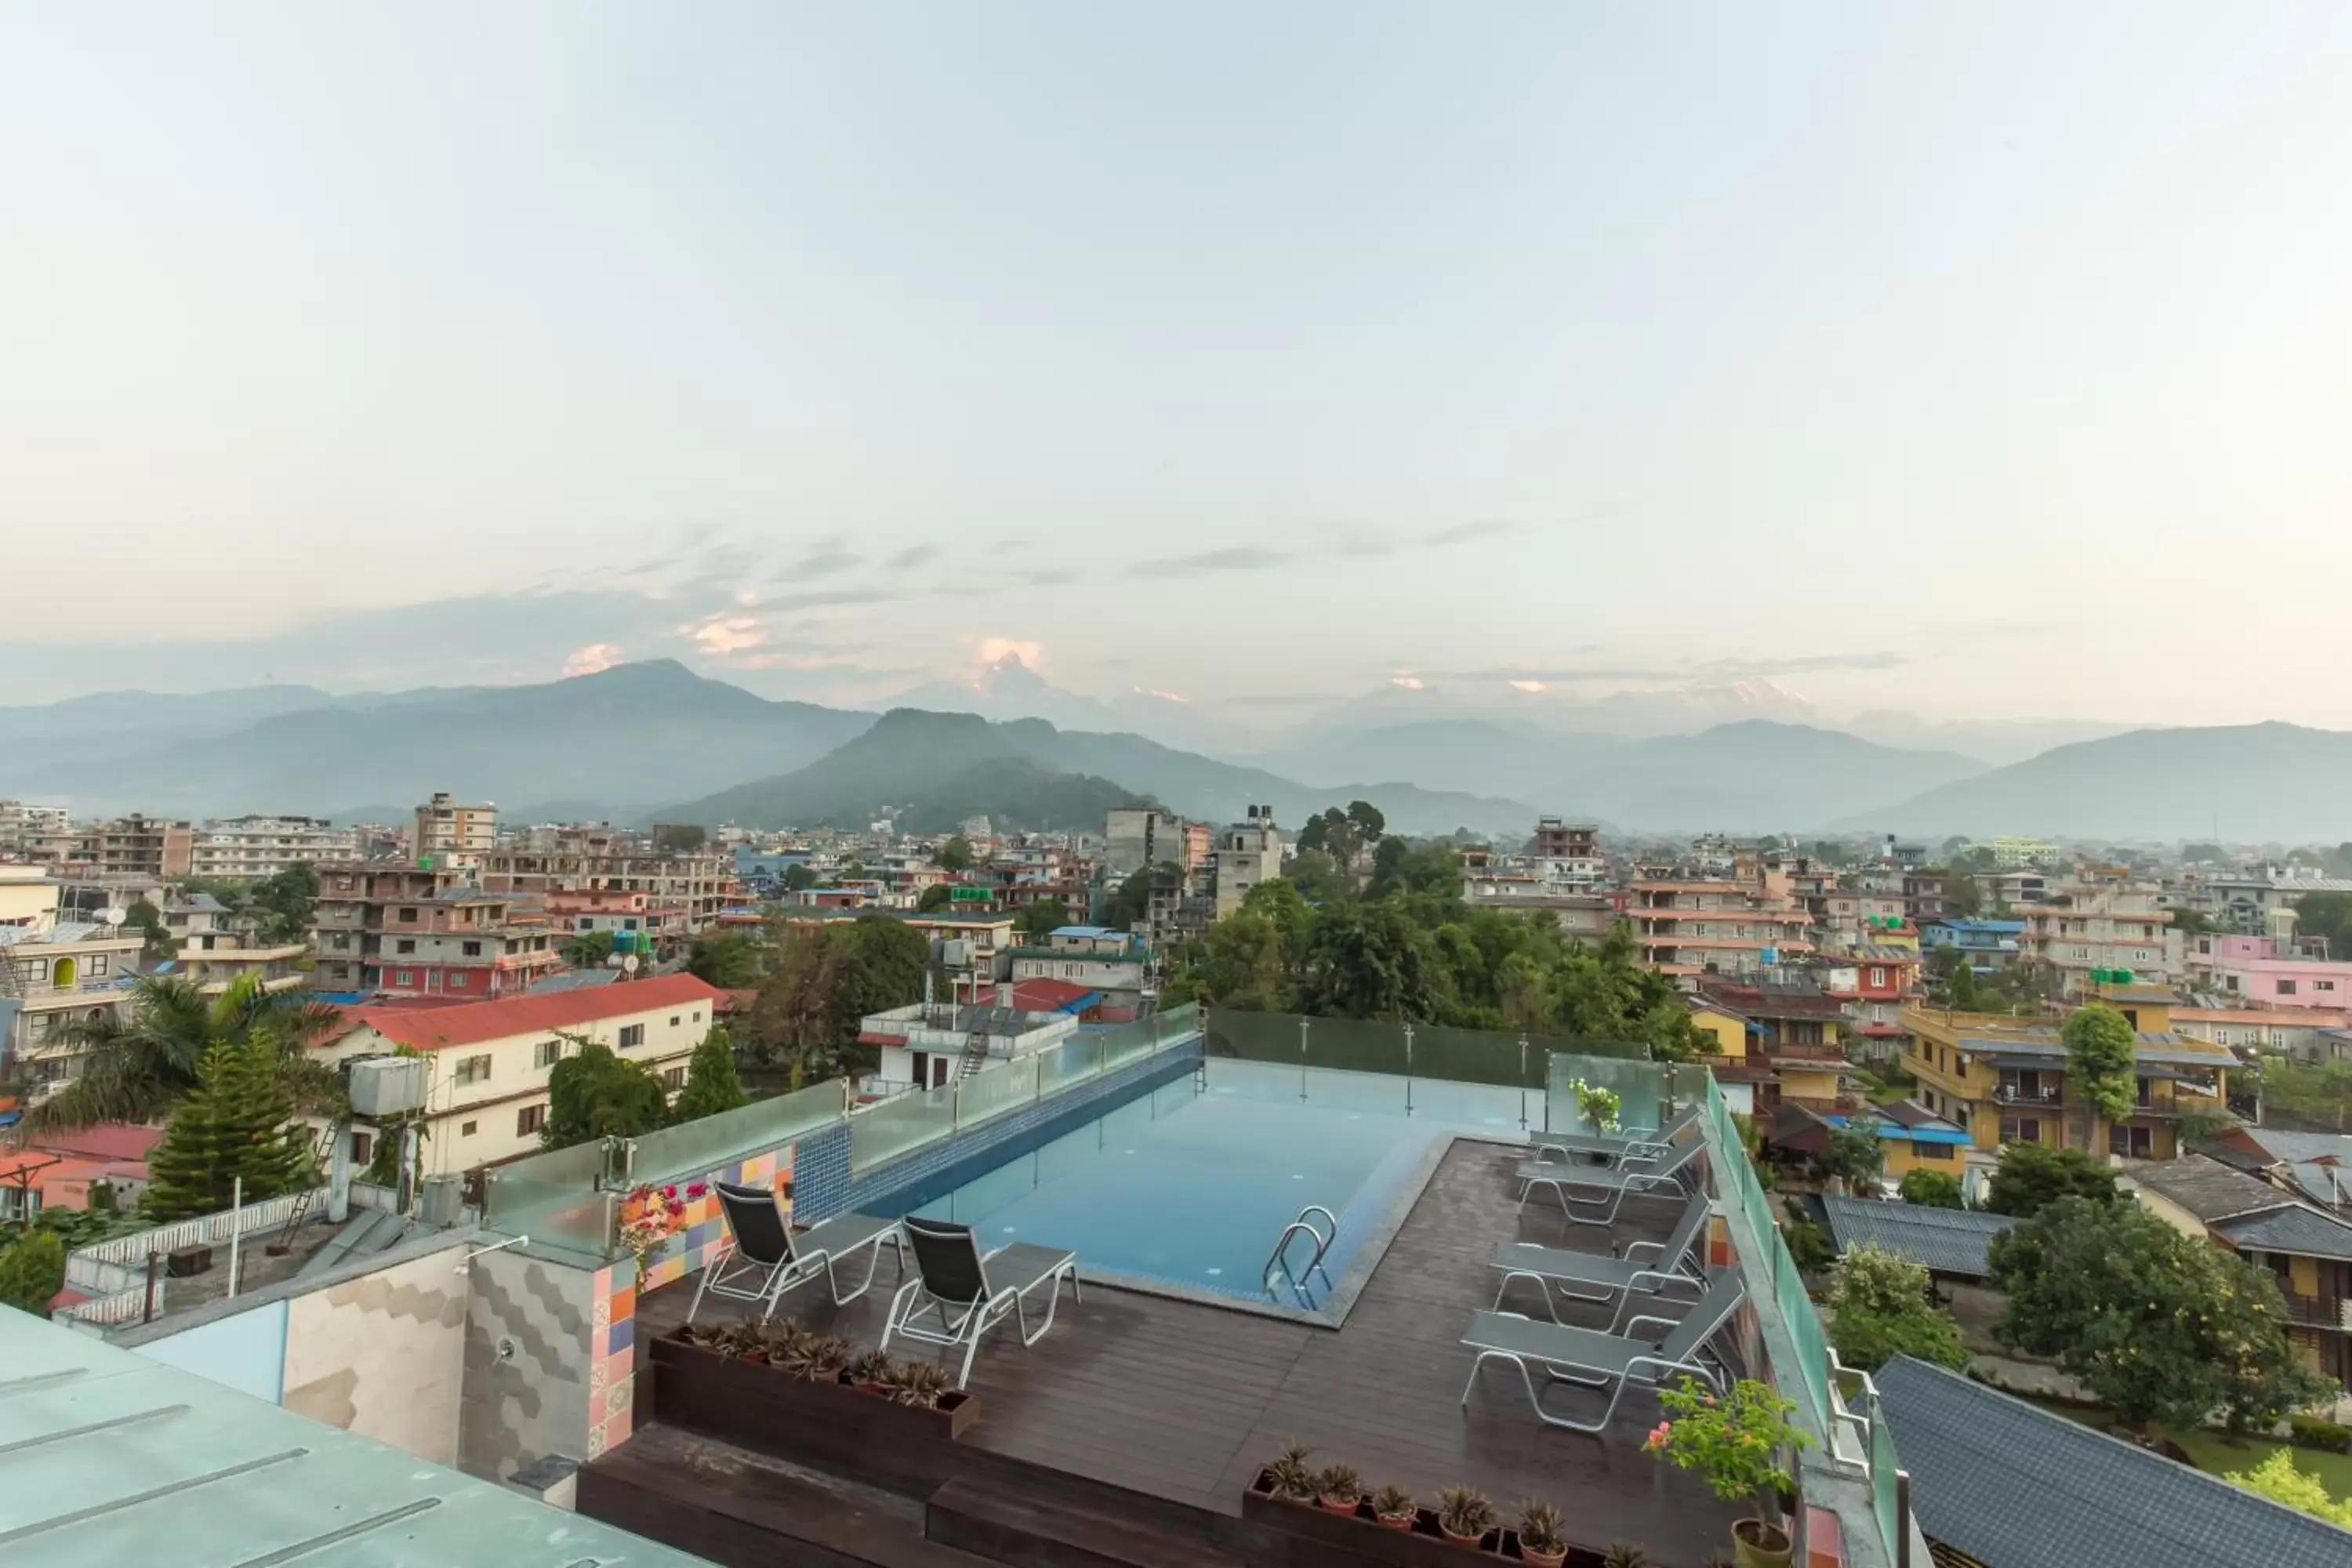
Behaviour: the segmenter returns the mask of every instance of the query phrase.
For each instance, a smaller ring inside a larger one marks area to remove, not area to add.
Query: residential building
[[[2024,921],[1949,917],[1927,921],[1919,927],[1919,942],[1924,952],[1950,950],[1967,962],[1979,974],[1988,974],[2018,960],[2027,925]]]
[[[1011,980],[1055,979],[1073,983],[1103,994],[1099,1016],[1107,1021],[1127,1021],[1140,1015],[1156,994],[1150,948],[1139,936],[1101,926],[1068,925],[1010,949]]]
[[[333,992],[488,1000],[521,991],[534,980],[563,965],[560,952],[562,933],[553,930],[541,902],[527,895],[477,889],[457,869],[437,864],[428,869],[386,862],[352,862],[320,868],[321,887],[312,922],[313,986]]]
[[[229,910],[208,893],[198,893],[167,900],[162,910],[164,925],[175,946],[174,955],[155,964],[153,973],[188,979],[208,994],[219,994],[242,975],[256,975],[268,992],[293,989],[304,984],[310,945],[304,941],[266,944],[232,927]]]
[[[33,843],[51,852],[50,857],[85,873],[110,879],[141,879],[157,881],[181,878],[190,873],[194,832],[190,823],[135,815],[68,829],[61,834],[47,834]]]
[[[1532,858],[1540,877],[1562,892],[1588,894],[1608,884],[1608,868],[1599,847],[1597,826],[1589,823],[1569,822],[1556,816],[1540,816],[1535,829]]]
[[[1768,1139],[1773,1152],[1818,1158],[1825,1154],[1834,1133],[1854,1127],[1865,1128],[1878,1139],[1883,1159],[1882,1191],[1892,1192],[1914,1170],[1928,1170],[1963,1181],[1970,1139],[1966,1130],[1915,1103],[1901,1101],[1875,1107],[1858,1103],[1838,1110],[1824,1111],[1809,1103],[1785,1101],[1772,1113]]]
[[[2246,1051],[2282,1055],[2305,1062],[2335,1057],[2325,1037],[2352,1023],[2352,1012],[2342,1008],[2176,1005],[2169,1011],[2174,1030],[2185,1036]]]
[[[1845,1002],[1806,983],[1741,984],[1719,979],[1702,980],[1690,1001],[1696,1024],[1717,1040],[1715,1055],[1742,1069],[1732,1076],[1751,1084],[1752,1110],[1759,1116],[1785,1104],[1802,1104],[1826,1113],[1847,1108],[1842,1077],[1851,1064],[1843,1045],[1849,1026]]]
[[[2086,996],[2094,991],[2093,972],[2130,971],[2137,980],[2166,984],[2184,973],[2183,935],[2170,927],[2172,917],[2154,889],[2126,884],[2076,881],[2052,892],[2042,903],[2022,910],[2026,929],[2021,940],[2021,953],[2059,973],[2067,996]]]
[[[2352,953],[2331,959],[2288,936],[2200,933],[2185,941],[2185,967],[2200,990],[2217,992],[2233,1002],[2242,997],[2253,1005],[2282,1009],[2337,1009],[2352,1004]],[[2292,932],[2292,911],[2274,911],[2271,919],[2284,932]]]
[[[2134,1171],[2135,1193],[2141,1205],[2185,1234],[2237,1253],[2273,1275],[2288,1308],[2289,1333],[2299,1351],[2317,1372],[2352,1386],[2352,1226],[2258,1176],[2198,1153]]]
[[[2255,1174],[2347,1220],[2352,1220],[2352,1134],[2291,1131],[2240,1122],[2226,1128],[2199,1145],[2198,1152]]]
[[[22,850],[30,838],[66,834],[70,825],[68,808],[33,804],[13,799],[0,799],[0,849]]]
[[[2195,878],[2188,900],[2189,906],[2210,917],[2216,924],[2243,933],[2266,933],[2272,930],[2271,918],[2276,911],[2293,908],[2312,892],[2352,893],[2352,879],[2324,877],[2317,867],[2265,867],[2257,872],[2230,872]]]
[[[1983,1284],[1991,1276],[1990,1244],[2019,1223],[2014,1217],[1974,1209],[1959,1210],[1827,1194],[1821,1200],[1832,1246],[1841,1255],[1855,1247],[1874,1247],[1927,1268],[1936,1283]],[[1948,1165],[1940,1168],[1958,1178],[1958,1169]]]
[[[247,816],[207,822],[194,834],[190,857],[190,875],[202,878],[256,879],[275,876],[298,864],[348,860],[361,857],[359,834],[352,828],[337,828],[326,818],[278,816]]]
[[[93,1189],[103,1189],[118,1210],[135,1209],[149,1184],[148,1153],[163,1134],[163,1128],[107,1122],[68,1131],[49,1131],[18,1139],[11,1148],[0,1151],[0,1222],[30,1220],[46,1208],[89,1210]]]
[[[534,830],[527,845],[501,847],[480,853],[477,859],[478,883],[486,889],[542,895],[593,893],[645,894],[650,900],[648,910],[676,910],[676,917],[666,929],[672,937],[695,934],[709,926],[739,893],[732,853],[714,847],[690,851],[654,851],[633,836],[598,825],[586,827]]]
[[[46,928],[56,919],[59,888],[40,867],[22,864],[0,864],[0,927]]]
[[[918,1003],[866,1016],[860,1023],[859,1042],[879,1049],[878,1071],[859,1086],[862,1094],[882,1096],[941,1087],[995,1064],[1057,1047],[1077,1032],[1078,1016],[1049,1008],[1032,1012],[1011,1005],[977,1006]]]
[[[1250,805],[1244,821],[1230,825],[1220,832],[1213,857],[1215,882],[1216,917],[1222,920],[1239,909],[1250,888],[1262,881],[1280,878],[1286,843],[1275,822],[1271,805]]]
[[[2226,1105],[2230,1076],[2241,1064],[2232,1050],[2173,1031],[2168,1002],[2138,997],[2125,987],[2105,997],[2126,1014],[2137,1031],[2135,1109],[2126,1121],[2111,1124],[2068,1079],[2066,1052],[2056,1023],[1914,1007],[1903,1016],[1912,1041],[1906,1064],[1917,1079],[1919,1102],[1969,1131],[1977,1147],[1989,1154],[2009,1142],[2032,1142],[2141,1160],[2169,1160],[2180,1153],[2179,1128],[2183,1116],[2216,1114]]]
[[[1996,868],[2006,869],[2015,869],[2033,866],[2050,866],[2061,864],[2064,859],[2063,850],[2053,842],[2022,837],[2004,837],[1992,839],[1988,846]]]
[[[409,838],[409,852],[421,862],[430,860],[435,868],[471,869],[496,847],[497,809],[491,805],[459,805],[448,792],[436,792],[427,802],[415,809]]]
[[[653,1068],[673,1094],[683,1086],[688,1059],[712,1026],[722,993],[693,976],[680,973],[595,987],[450,1006],[376,1005],[347,1008],[340,1030],[316,1049],[320,1059],[332,1063],[410,1050],[431,1058],[433,1068],[424,1119],[423,1160],[427,1173],[460,1173],[539,1151],[549,1108],[549,1077],[555,1064],[582,1039],[605,1045],[625,1059]],[[351,1152],[355,1164],[371,1159],[375,1131],[357,1129]]]
[[[1114,808],[1107,814],[1102,866],[1114,883],[1148,866],[1156,867],[1166,861],[1185,866],[1189,854],[1188,825],[1178,815],[1158,808]]]
[[[1748,978],[1777,963],[1782,956],[1811,952],[1812,917],[1770,880],[1646,875],[1632,883],[1626,910],[1644,963],[1664,973],[1684,977],[1719,975]]]
[[[67,920],[0,927],[0,1075],[25,1083],[35,1101],[47,1097],[81,1072],[86,1052],[61,1037],[68,1025],[124,1020],[129,987],[142,967],[143,935],[117,922]]]

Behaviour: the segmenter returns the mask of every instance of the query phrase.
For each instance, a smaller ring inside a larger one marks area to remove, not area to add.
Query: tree
[[[1024,937],[1032,939],[1045,936],[1055,930],[1072,923],[1071,915],[1066,904],[1059,899],[1047,899],[1035,901],[1024,907],[1016,918],[1016,930]]]
[[[2137,1035],[2130,1022],[2116,1008],[2095,1002],[2078,1008],[2064,1020],[2060,1037],[2067,1051],[2067,1074],[2071,1087],[2110,1123],[2125,1122],[2132,1115],[2136,1095],[2135,1068]]]
[[[1952,1318],[1932,1305],[1929,1271],[1923,1266],[1866,1244],[1850,1248],[1837,1260],[1826,1297],[1832,1312],[1828,1334],[1843,1365],[1874,1372],[1898,1352],[1958,1370],[1969,1360]]]
[[[2286,1335],[2284,1305],[2267,1270],[2179,1231],[2137,1205],[2067,1196],[1992,1242],[1992,1281],[2009,1299],[1994,1331],[2004,1346],[2052,1359],[2126,1423],[2143,1429],[2151,1420],[2194,1427],[2220,1410],[2232,1433],[2266,1426],[2335,1392],[2335,1385],[2303,1365]]]
[[[224,1041],[263,1039],[290,1096],[304,1111],[328,1110],[341,1100],[340,1083],[332,1070],[309,1058],[308,1047],[337,1027],[342,1015],[333,1006],[309,1000],[297,991],[268,993],[258,975],[244,976],[213,997],[184,977],[138,976],[119,1015],[64,1026],[49,1037],[82,1053],[83,1069],[56,1095],[29,1108],[24,1120],[27,1131],[76,1130],[104,1121],[151,1122],[163,1117],[198,1083],[202,1065],[213,1047]]]
[[[689,1121],[740,1107],[751,1102],[738,1074],[730,1037],[725,1025],[714,1025],[698,1045],[689,1062],[686,1083],[671,1116],[673,1122]]]
[[[2014,1143],[2003,1148],[1987,1194],[1984,1208],[1992,1213],[2029,1219],[2063,1198],[2077,1197],[2103,1205],[2114,1205],[2119,1196],[2115,1172],[2083,1150],[2054,1149],[2037,1143]]]
[[[125,910],[125,924],[142,932],[144,938],[144,953],[151,958],[169,957],[176,952],[177,944],[168,932],[161,912],[152,901],[142,897],[132,900]]]
[[[297,862],[251,885],[246,907],[255,919],[257,937],[265,943],[280,944],[305,940],[311,927],[320,887],[316,868],[307,862]]]
[[[1181,963],[1162,997],[1169,1006],[1200,999],[1219,1007],[1253,1011],[1290,1012],[1297,1005],[1282,932],[1267,913],[1246,907],[1219,922],[1186,948]],[[1269,882],[1252,889],[1252,895],[1276,884]]]
[[[1308,942],[1303,983],[1307,1011],[1327,1016],[1402,1021],[1433,1017],[1445,987],[1443,968],[1427,933],[1415,926],[1394,902],[1384,901],[1325,911],[1315,922]]]
[[[1392,891],[1444,894],[1458,900],[1462,884],[1460,854],[1449,844],[1440,843],[1413,847],[1399,837],[1383,838],[1375,852],[1373,874],[1366,894],[1376,899]]]
[[[1898,1185],[1898,1195],[1902,1201],[1918,1205],[1959,1210],[1965,1207],[1961,1184],[1956,1177],[1942,1172],[1919,1168],[1905,1173]]]
[[[970,870],[974,863],[974,853],[969,841],[960,833],[946,839],[934,853],[933,863],[940,868],[955,875]]]
[[[803,862],[796,861],[786,867],[782,879],[783,888],[789,892],[796,892],[816,885],[818,879],[816,873]]]
[[[2249,1470],[2227,1472],[2222,1478],[2230,1483],[2347,1530],[2352,1530],[2352,1503],[2335,1500],[2319,1477],[2296,1468],[2290,1447],[2273,1448],[2267,1458]]]
[[[656,824],[653,829],[652,837],[654,847],[657,851],[689,853],[701,849],[708,841],[708,831],[698,824]]]
[[[1976,1011],[1981,1005],[1974,967],[1964,953],[1952,967],[1946,987],[1946,1005],[1958,1011]]]
[[[2303,897],[2295,906],[2298,934],[2326,938],[2329,955],[2340,959],[2352,956],[2352,894],[2334,892],[2312,892]]]
[[[1963,919],[1978,917],[1983,910],[1982,889],[1971,875],[1951,871],[1945,877],[1943,900],[1946,910],[1951,916]]]
[[[1860,1192],[1874,1187],[1884,1169],[1884,1151],[1877,1132],[1870,1128],[1849,1126],[1832,1130],[1820,1162],[1825,1173],[1843,1179],[1851,1190]]]
[[[634,1137],[659,1129],[667,1117],[667,1097],[661,1079],[649,1066],[620,1058],[612,1048],[593,1040],[582,1040],[551,1068],[549,1080],[549,1111],[541,1136],[545,1148],[559,1149],[607,1137]]]
[[[602,965],[615,949],[614,934],[608,931],[577,931],[562,943],[561,953],[565,962],[576,969],[592,969]]]
[[[688,949],[688,971],[713,986],[724,989],[746,989],[758,984],[762,944],[748,931],[737,930],[713,930],[694,938]]]
[[[1368,801],[1360,799],[1349,803],[1344,817],[1357,831],[1361,842],[1377,843],[1383,837],[1386,828],[1386,820],[1383,813]]]
[[[1104,923],[1120,930],[1130,931],[1145,921],[1155,868],[1147,865],[1128,875],[1105,902]]]
[[[918,898],[917,913],[932,913],[950,908],[955,900],[955,888],[953,884],[939,883],[925,889]]]
[[[1342,869],[1329,854],[1320,849],[1310,848],[1298,851],[1284,868],[1282,879],[1295,887],[1306,901],[1318,905],[1333,903],[1350,897],[1354,890],[1354,878]]]
[[[2211,921],[2204,912],[2179,906],[2168,906],[2171,928],[2186,936],[2210,933],[2217,929]]]
[[[34,1227],[0,1249],[0,1302],[39,1317],[47,1317],[52,1300],[65,1286],[67,1250],[62,1237],[51,1231]]]
[[[845,1048],[853,1044],[866,1016],[922,1000],[925,973],[930,961],[929,937],[898,921],[885,918],[865,917],[823,928],[830,940],[844,949],[835,1005],[835,1024],[839,1045]]]
[[[836,1007],[845,952],[824,927],[799,923],[786,929],[775,961],[763,977],[746,1026],[751,1054],[760,1061],[782,1061],[787,1067],[790,1089],[797,1090],[813,1073],[831,1071],[840,1046]]]
[[[299,1187],[315,1174],[307,1142],[269,1042],[257,1035],[215,1042],[201,1063],[196,1087],[176,1106],[148,1162],[152,1179],[144,1205],[158,1221],[171,1221],[229,1209],[240,1189],[244,1203],[260,1202]]]

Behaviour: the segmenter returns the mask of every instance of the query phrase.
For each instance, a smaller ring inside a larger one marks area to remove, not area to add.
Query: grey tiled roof
[[[2352,1260],[2352,1226],[2303,1205],[2293,1205],[2250,1216],[2225,1222],[2214,1226],[2242,1250],[2263,1250],[2336,1259]]]
[[[1839,1251],[1859,1245],[1872,1245],[1924,1266],[1937,1273],[1981,1278],[1990,1272],[1987,1253],[1992,1238],[2007,1231],[2016,1222],[2011,1216],[1825,1194],[1822,1200],[1828,1226]]]
[[[1876,1384],[1899,1460],[1911,1475],[1914,1514],[1926,1535],[1996,1568],[2342,1568],[2352,1560],[2352,1533],[1937,1367],[1899,1355],[1876,1374]]]
[[[2296,1200],[2291,1194],[2253,1175],[2202,1155],[2194,1154],[2136,1170],[2132,1178],[2137,1184],[2156,1193],[2208,1224],[2294,1205]]]

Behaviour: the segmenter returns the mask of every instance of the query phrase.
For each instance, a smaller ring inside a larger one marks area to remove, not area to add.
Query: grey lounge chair
[[[760,1304],[760,1321],[767,1321],[784,1293],[824,1275],[835,1304],[844,1304],[864,1294],[874,1280],[884,1242],[898,1251],[898,1220],[857,1214],[840,1215],[795,1236],[772,1192],[761,1187],[716,1183],[727,1237],[702,1274],[687,1321],[691,1324],[707,1295]],[[844,1294],[834,1267],[838,1259],[854,1258],[860,1250],[870,1252],[869,1267],[856,1288]]]
[[[1534,1135],[1535,1159],[1539,1162],[1555,1156],[1570,1164],[1581,1158],[1598,1157],[1602,1163],[1657,1163],[1668,1157],[1687,1138],[1699,1133],[1705,1105],[1694,1102],[1658,1130],[1638,1130],[1612,1134],[1572,1131],[1548,1131]]]
[[[1034,1344],[1052,1326],[1064,1278],[1070,1281],[1075,1300],[1082,1300],[1075,1253],[1030,1244],[1014,1244],[982,1254],[970,1226],[910,1215],[902,1223],[914,1253],[917,1277],[899,1288],[891,1303],[880,1345],[886,1351],[893,1334],[951,1349],[961,1344],[965,1352],[956,1386],[965,1386],[982,1334],[1008,1316],[1016,1317],[1024,1346]],[[1051,1287],[1045,1321],[1032,1332],[1026,1320],[1026,1296],[1040,1286]],[[928,1314],[936,1315],[937,1326],[918,1325],[915,1320]]]
[[[1679,1322],[1643,1315],[1632,1321],[1623,1335],[1541,1322],[1512,1314],[1474,1310],[1461,1343],[1477,1352],[1461,1402],[1465,1407],[1487,1361],[1507,1361],[1517,1367],[1537,1416],[1548,1425],[1590,1433],[1606,1429],[1629,1384],[1658,1384],[1677,1372],[1699,1378],[1720,1393],[1726,1382],[1722,1365],[1706,1352],[1708,1342],[1729,1321],[1745,1294],[1734,1269],[1709,1269],[1705,1292]],[[1606,1407],[1597,1422],[1579,1422],[1547,1410],[1529,1364],[1543,1368],[1547,1383],[1566,1382],[1609,1390]],[[1645,1326],[1665,1331],[1663,1340],[1654,1342],[1633,1334]]]
[[[1656,1257],[1641,1258],[1600,1255],[1520,1242],[1498,1243],[1493,1266],[1503,1274],[1493,1306],[1498,1310],[1514,1280],[1532,1281],[1541,1293],[1552,1321],[1559,1321],[1552,1292],[1570,1300],[1602,1304],[1616,1302],[1612,1332],[1639,1297],[1662,1295],[1669,1289],[1698,1290],[1704,1284],[1696,1246],[1712,1208],[1706,1198],[1693,1198],[1664,1243],[1632,1243]]]
[[[1706,1148],[1703,1139],[1680,1146],[1667,1162],[1655,1165],[1582,1166],[1538,1160],[1521,1164],[1516,1173],[1521,1184],[1520,1209],[1538,1187],[1548,1187],[1559,1197],[1564,1214],[1572,1223],[1602,1226],[1613,1225],[1624,1197],[1629,1194],[1691,1195],[1693,1190],[1682,1179]],[[1576,1201],[1599,1207],[1582,1213],[1570,1202],[1570,1188],[1591,1192],[1597,1195]]]

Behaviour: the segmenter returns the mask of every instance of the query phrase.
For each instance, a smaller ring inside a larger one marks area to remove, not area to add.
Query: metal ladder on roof
[[[1321,1205],[1304,1206],[1296,1219],[1286,1226],[1261,1274],[1261,1283],[1269,1300],[1280,1300],[1281,1287],[1286,1287],[1303,1307],[1312,1311],[1317,1307],[1311,1292],[1312,1276],[1321,1273],[1326,1289],[1337,1289],[1324,1266],[1325,1258],[1337,1235],[1339,1221],[1336,1214]],[[1293,1274],[1285,1257],[1295,1237],[1303,1235],[1312,1239],[1315,1247],[1305,1268]],[[1328,1230],[1318,1230],[1308,1216],[1320,1215],[1328,1224]]]
[[[955,1076],[959,1081],[971,1078],[982,1070],[989,1058],[988,1037],[982,1033],[974,1033],[969,1038]]]

